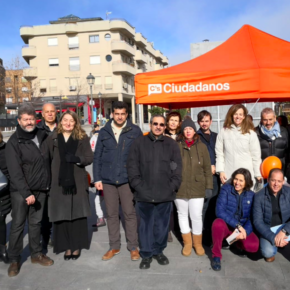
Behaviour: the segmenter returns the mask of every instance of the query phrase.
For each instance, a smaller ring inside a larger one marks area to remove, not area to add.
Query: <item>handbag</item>
[[[3,188],[7,187],[8,183],[8,181],[6,177],[3,173],[1,169],[0,171],[0,190],[5,189]]]

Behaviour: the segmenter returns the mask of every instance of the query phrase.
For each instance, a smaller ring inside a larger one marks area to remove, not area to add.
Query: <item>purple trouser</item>
[[[233,228],[227,225],[225,221],[219,218],[217,218],[214,222],[212,226],[212,236],[213,244],[212,253],[212,257],[217,257],[222,258],[221,250],[222,248],[222,243],[224,239],[231,235],[234,230]],[[259,240],[257,236],[252,232],[245,240],[238,240],[236,243],[237,246],[243,250],[247,252],[251,252],[253,253],[258,251],[259,247]]]

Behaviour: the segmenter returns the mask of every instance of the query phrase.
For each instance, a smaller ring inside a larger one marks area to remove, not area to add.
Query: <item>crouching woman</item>
[[[238,228],[239,233],[235,240],[235,244],[238,250],[244,255],[244,252],[257,252],[259,247],[259,241],[257,237],[253,232],[251,217],[252,206],[253,202],[254,192],[250,190],[253,185],[253,182],[249,170],[241,168],[233,172],[231,177],[230,184],[225,184],[221,189],[217,200],[216,209],[216,214],[217,218],[212,225],[212,238],[213,242],[212,255],[212,269],[216,271],[221,270],[221,260],[222,256],[221,251],[223,240],[228,237]]]

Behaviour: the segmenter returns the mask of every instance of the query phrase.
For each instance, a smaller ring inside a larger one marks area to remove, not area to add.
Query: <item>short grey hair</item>
[[[159,114],[154,114],[156,115],[152,115],[150,119],[150,124],[152,124],[154,118],[159,117],[163,118],[164,120],[164,124],[166,124],[166,119],[163,115]]]
[[[43,103],[42,110],[43,111],[45,106],[48,105],[49,105],[53,106],[56,111],[56,108],[54,104],[52,103],[45,103],[44,105]]]
[[[25,103],[23,104],[22,104],[18,110],[18,118],[21,119],[21,116],[24,114],[31,115],[29,116],[34,116],[36,119],[36,113],[34,107],[30,104]]]
[[[264,114],[270,114],[271,113],[275,116],[276,116],[274,110],[271,108],[268,107],[264,108],[261,112],[261,119],[262,119]]]

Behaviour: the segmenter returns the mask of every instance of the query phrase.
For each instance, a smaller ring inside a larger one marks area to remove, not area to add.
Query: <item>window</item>
[[[69,49],[78,49],[79,47],[79,41],[78,36],[74,36],[76,37],[69,37],[68,39],[68,43]]]
[[[111,35],[109,34],[105,34],[105,39],[106,41],[110,41],[111,39]]]
[[[52,58],[54,59],[49,59],[49,66],[59,66],[59,59],[57,58]]]
[[[102,89],[102,84],[101,77],[100,76],[96,76],[95,79],[95,89]]]
[[[48,46],[58,46],[58,38],[48,38]]]
[[[100,64],[101,63],[100,58],[100,56],[90,56],[90,64],[93,65]]]
[[[29,101],[29,98],[25,97],[26,98],[22,98],[22,101]]]
[[[99,35],[90,35],[89,38],[89,42],[92,43],[98,43],[99,41]]]
[[[25,77],[22,77],[21,79],[22,83],[27,83],[27,81]]]
[[[28,93],[26,92],[28,92],[28,88],[26,87],[22,87],[22,92]]]
[[[40,89],[45,88],[46,90],[46,80],[44,79],[40,79]]]
[[[49,82],[49,86],[50,84],[49,88],[50,92],[56,92],[57,90],[56,79],[50,79]]]
[[[70,78],[69,81],[69,90],[72,91],[77,91],[79,80],[78,78]]]
[[[11,77],[5,77],[5,82],[7,83],[11,83],[12,82]]]
[[[12,103],[12,99],[14,98],[6,98],[6,103]]]
[[[73,58],[69,58],[69,67],[70,71],[78,71],[80,70],[80,66],[79,57],[71,57]]]
[[[10,87],[6,88],[6,92],[9,93],[13,92],[12,91],[12,89],[13,88]]]
[[[112,60],[112,56],[110,55],[106,55],[106,61],[109,62]]]
[[[112,77],[110,76],[106,76],[105,79],[105,89],[107,90],[111,90],[113,88]]]

